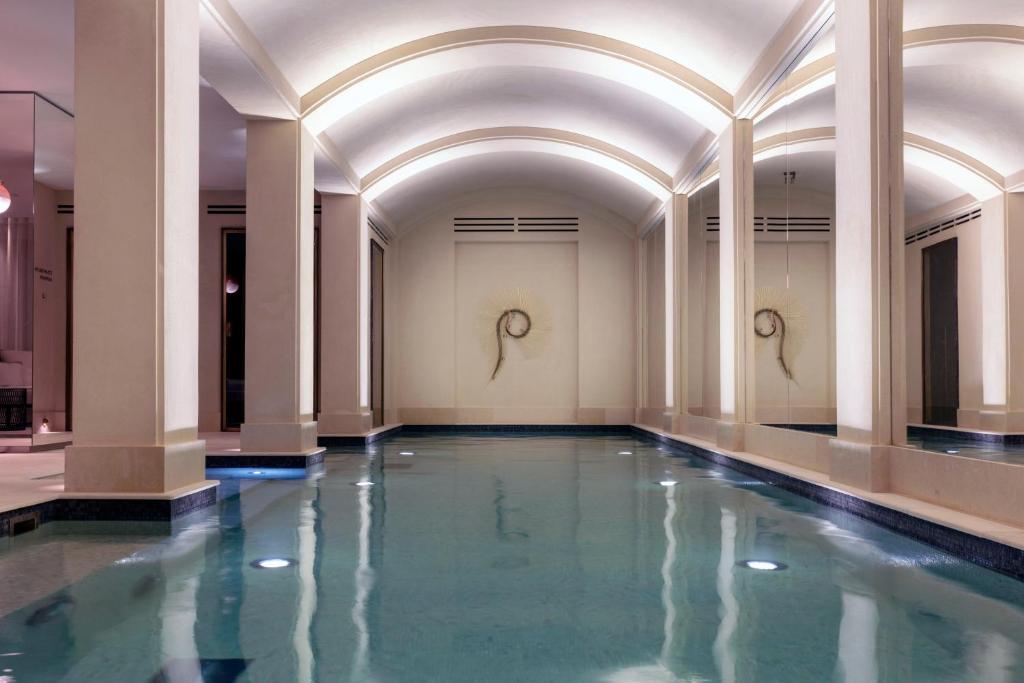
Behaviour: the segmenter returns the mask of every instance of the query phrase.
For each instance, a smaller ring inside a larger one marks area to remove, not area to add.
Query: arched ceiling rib
[[[599,139],[634,152],[667,173],[676,171],[693,145],[706,133],[703,128],[660,100],[608,80],[555,68],[487,67],[459,73],[456,78],[443,76],[426,79],[394,95],[382,97],[325,131],[338,150],[343,150],[358,174],[364,175],[394,156],[429,141],[468,130],[512,126],[528,126],[568,130]]]
[[[671,196],[670,178],[624,151],[615,149],[603,143],[560,131],[543,131],[523,129],[499,129],[492,131],[477,131],[436,141],[417,149],[377,170],[363,181],[363,196],[369,201],[373,201],[411,179],[457,160],[471,157],[490,156],[499,159],[498,163],[503,163],[502,155],[525,153],[564,158],[599,168],[645,191],[652,201],[664,202]]]
[[[732,95],[699,74],[649,51],[596,35],[567,30],[524,26],[497,26],[428,37],[383,53],[335,75],[302,97],[302,114],[308,128],[316,134],[383,95],[396,92],[427,78],[489,66],[548,67],[555,63],[561,69],[608,79],[660,99],[717,134],[728,122],[732,109]]]
[[[688,67],[732,93],[775,33],[798,5],[798,0],[732,0],[725,2],[680,3],[676,0],[636,0],[627,4],[617,0],[519,0],[515,2],[457,3],[446,0],[398,0],[386,2],[340,3],[333,0],[305,0],[300,4],[275,0],[231,0],[237,11],[299,92],[310,91],[340,71],[398,45],[430,35],[491,26],[529,25],[579,30],[638,45]]]
[[[433,168],[430,173],[417,174],[401,184],[401,191],[386,193],[374,201],[400,229],[425,214],[466,194],[498,188],[517,188],[568,195],[621,216],[629,224],[637,224],[652,207],[651,195],[640,187],[600,167],[573,159],[529,151],[509,151],[505,153],[462,157]]]

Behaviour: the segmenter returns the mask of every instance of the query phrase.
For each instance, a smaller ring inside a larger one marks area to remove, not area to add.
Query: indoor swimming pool
[[[441,681],[760,682],[994,682],[1024,681],[1024,585],[850,515],[666,447],[625,436],[550,436],[411,435],[380,442],[368,449],[332,450],[323,466],[310,472],[210,471],[223,480],[219,505],[184,518],[170,535],[147,526],[57,522],[0,543],[0,681]]]

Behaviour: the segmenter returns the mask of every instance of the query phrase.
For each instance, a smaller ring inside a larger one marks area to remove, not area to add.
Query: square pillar
[[[665,215],[664,279],[665,287],[665,399],[664,428],[671,433],[680,433],[684,431],[688,404],[687,391],[688,386],[686,332],[685,322],[688,308],[688,245],[689,239],[688,196],[684,194],[674,194],[667,203]]]
[[[987,431],[1006,432],[1024,432],[1024,288],[1024,273],[1011,264],[1019,264],[1024,256],[1024,193],[1001,193],[983,203],[981,217],[982,357],[982,405],[980,415],[980,428]]]
[[[323,194],[321,200],[321,263],[330,264],[321,274],[321,304],[323,312],[321,330],[321,411],[318,417],[320,435],[363,435],[373,428],[372,414],[368,405],[369,355],[369,287],[368,276],[369,240],[367,206],[361,196]]]
[[[718,445],[733,450],[743,450],[743,423],[754,420],[754,339],[752,311],[754,295],[754,241],[753,224],[754,202],[753,167],[753,122],[748,119],[735,119],[722,134],[719,143],[720,179],[719,183],[720,205],[720,264],[719,268],[720,342],[720,417]]]
[[[888,445],[906,441],[906,380],[904,368],[905,302],[903,298],[904,230],[903,181],[902,0],[838,0],[836,7],[837,58],[836,107],[836,202],[837,356],[838,360],[837,395],[838,434],[832,445],[831,478],[868,490],[885,490],[888,485]]]
[[[247,125],[246,315],[245,366],[245,421],[241,429],[242,453],[267,454],[303,454],[316,450],[317,427],[313,413],[314,323],[313,138],[298,120],[248,120]]]
[[[198,439],[198,103],[199,19],[197,3],[156,0],[95,0],[75,6],[75,196],[76,210],[74,292],[74,445],[66,449],[65,491],[92,498],[144,494],[165,500],[211,491],[212,482],[205,482],[205,444]]]

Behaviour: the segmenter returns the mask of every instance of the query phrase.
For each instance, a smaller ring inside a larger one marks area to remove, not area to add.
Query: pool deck
[[[821,488],[837,491],[924,520],[1019,549],[1024,549],[1024,528],[1010,525],[969,514],[900,494],[872,492],[835,482],[825,474],[775,459],[744,452],[730,451],[719,447],[715,444],[689,435],[671,434],[646,425],[633,425],[636,429],[667,437],[675,441],[691,444],[707,451],[724,455],[732,459],[786,475]]]
[[[969,514],[900,494],[872,492],[834,482],[825,474],[771,458],[744,452],[727,451],[712,443],[689,435],[671,434],[643,425],[634,425],[635,429],[661,436],[745,463],[790,477],[823,489],[840,492],[858,499],[968,534],[1019,549],[1024,549],[1024,528],[1011,525]],[[59,499],[63,495],[64,450],[32,453],[0,453],[0,513],[6,512]],[[207,440],[207,453],[224,453],[237,452],[240,436],[236,433],[201,433],[200,438]]]

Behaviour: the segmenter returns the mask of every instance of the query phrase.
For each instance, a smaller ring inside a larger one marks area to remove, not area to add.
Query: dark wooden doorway
[[[382,426],[384,422],[384,249],[374,240],[370,240],[370,334],[371,338],[370,353],[370,402],[374,427]]]
[[[221,281],[222,293],[221,378],[221,430],[226,431],[238,431],[244,421],[245,355],[246,242],[245,228],[223,228],[222,233],[222,276]]]
[[[957,296],[957,238],[952,238],[922,250],[923,392],[923,419],[926,424],[956,426],[959,401],[958,303]]]

